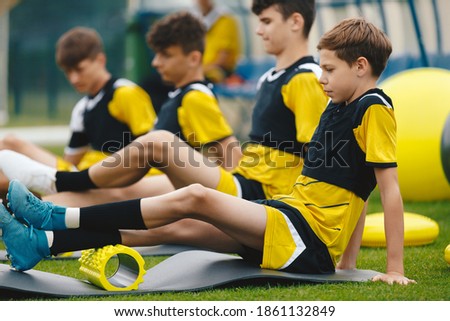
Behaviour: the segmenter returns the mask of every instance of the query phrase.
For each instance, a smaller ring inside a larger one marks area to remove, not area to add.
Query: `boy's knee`
[[[13,134],[7,134],[4,138],[0,140],[0,149],[6,149],[15,150],[16,147],[20,145],[21,140],[18,138]]]
[[[165,142],[170,142],[174,141],[174,139],[175,135],[172,133],[168,131],[164,130],[153,130],[135,140],[143,144],[147,144],[151,143],[156,144],[158,143],[161,144]]]
[[[140,137],[135,143],[140,145],[139,146],[144,149],[144,153],[147,158],[149,162],[153,167],[160,168],[167,166],[170,157],[171,151],[174,145],[174,141],[176,141],[176,136],[169,131],[161,130],[156,130],[150,132],[145,135]]]
[[[204,186],[200,184],[196,183],[190,185],[186,188],[187,190],[189,199],[196,203],[196,204],[200,204],[197,202],[201,202],[204,203],[207,199],[208,189]]]

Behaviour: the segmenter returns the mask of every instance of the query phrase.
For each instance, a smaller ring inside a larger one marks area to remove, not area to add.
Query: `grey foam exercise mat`
[[[143,256],[168,256],[176,254],[182,252],[190,250],[198,250],[199,248],[194,247],[185,245],[171,244],[165,244],[161,245],[153,246],[132,247],[139,252]],[[65,255],[52,257],[49,259],[77,259],[81,257],[81,251],[70,252],[70,255]],[[6,250],[0,250],[0,261],[7,261],[7,254]]]
[[[114,295],[190,291],[198,291],[226,286],[239,285],[261,284],[261,282],[315,283],[366,282],[379,272],[368,270],[350,270],[346,271],[340,270],[333,274],[322,275],[318,274],[298,274],[262,269],[249,265],[241,258],[234,255],[211,252],[200,250],[180,252],[166,259],[148,270],[144,277],[144,282],[140,284],[138,290],[128,291],[110,292],[97,287],[83,280],[35,270],[23,272],[12,271],[8,265],[0,264],[0,292],[2,296],[17,295],[32,297],[56,297],[60,298],[78,296],[105,296]]]

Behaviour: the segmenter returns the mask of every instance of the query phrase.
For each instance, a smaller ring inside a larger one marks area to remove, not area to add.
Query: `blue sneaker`
[[[54,205],[50,202],[42,201],[34,195],[18,180],[12,180],[9,185],[7,197],[9,207],[19,221],[29,226],[42,230],[61,230],[66,229],[65,222],[65,216],[66,208]]]
[[[13,217],[1,203],[0,206],[0,226],[2,229],[2,233],[3,241],[5,245],[11,265],[15,270],[22,271],[28,270],[32,268],[44,258],[50,256],[50,250],[48,246],[47,238],[44,231],[33,229],[22,224]]]

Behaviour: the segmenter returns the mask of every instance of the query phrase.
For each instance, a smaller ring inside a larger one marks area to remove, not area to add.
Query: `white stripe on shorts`
[[[298,232],[295,228],[292,223],[289,219],[285,214],[282,214],[288,226],[292,236],[295,244],[296,244],[296,249],[295,249],[293,254],[292,255],[289,259],[280,269],[283,269],[289,266],[297,257],[301,255],[301,254],[306,248],[306,246]]]

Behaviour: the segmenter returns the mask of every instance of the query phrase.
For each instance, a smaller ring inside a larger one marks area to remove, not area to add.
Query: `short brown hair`
[[[325,49],[335,51],[337,57],[345,61],[350,65],[360,57],[365,57],[371,65],[374,76],[380,76],[385,68],[390,55],[392,51],[392,46],[391,42],[385,33],[374,25],[362,18],[350,18],[342,21],[331,30],[324,34],[321,38],[317,47],[318,50]]]
[[[179,12],[168,15],[154,23],[151,27],[146,36],[147,42],[150,48],[156,52],[166,49],[171,46],[175,45],[180,46],[185,54],[195,51],[199,51],[203,54],[205,43],[206,28],[203,23],[193,15],[187,12]]]
[[[253,0],[252,5],[252,12],[257,15],[258,15],[264,10],[272,6],[275,6],[276,10],[280,12],[284,20],[288,19],[292,14],[297,13],[301,14],[304,20],[304,25],[303,34],[305,38],[308,38],[311,29],[314,22],[316,12],[315,7],[315,0]]]
[[[95,58],[98,54],[104,52],[103,43],[101,37],[94,29],[83,27],[75,27],[63,34],[59,39],[56,45],[56,62],[61,68],[68,69],[74,68],[82,61],[89,58],[91,59]]]

